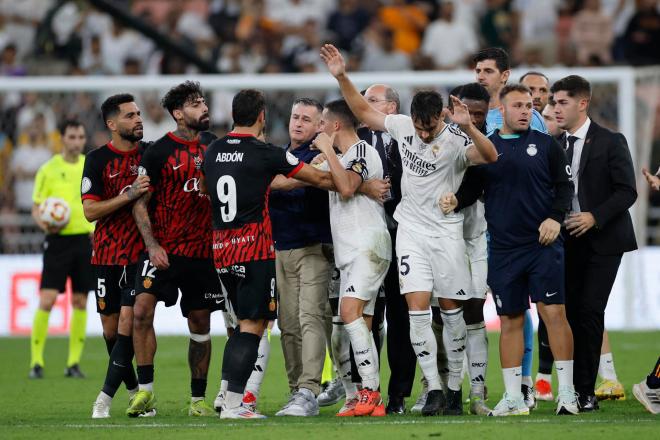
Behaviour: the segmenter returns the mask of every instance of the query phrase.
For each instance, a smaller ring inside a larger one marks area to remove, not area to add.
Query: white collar
[[[591,123],[591,121],[589,117],[588,116],[586,120],[583,124],[583,125],[572,134],[569,133],[568,136],[574,136],[578,138],[583,140],[586,139],[587,134]]]

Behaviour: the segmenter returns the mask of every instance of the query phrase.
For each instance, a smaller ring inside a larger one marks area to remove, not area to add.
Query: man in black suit
[[[628,211],[635,201],[637,196],[633,164],[626,140],[622,134],[612,132],[591,121],[587,114],[591,95],[591,87],[587,80],[579,76],[571,75],[556,82],[551,88],[556,104],[554,110],[558,125],[566,131],[564,146],[569,159],[575,191],[571,212],[565,223],[566,305],[567,316],[574,334],[574,382],[582,412],[597,410],[598,405],[594,392],[604,327],[604,313],[623,253],[637,249],[637,245],[631,218]]]

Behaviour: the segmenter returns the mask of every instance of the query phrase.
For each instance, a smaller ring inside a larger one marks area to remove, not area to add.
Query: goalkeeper
[[[73,310],[71,319],[68,357],[65,376],[69,377],[84,378],[79,366],[84,345],[87,319],[86,308],[88,291],[95,289],[91,261],[91,245],[90,236],[95,227],[85,219],[80,196],[80,188],[84,162],[83,150],[86,140],[85,130],[82,124],[76,121],[66,121],[61,128],[63,147],[61,154],[56,154],[37,171],[34,188],[32,215],[37,224],[45,233],[44,250],[39,305],[35,314],[31,337],[31,366],[29,377],[34,379],[43,378],[44,360],[43,355],[48,329],[49,314],[59,294],[64,292],[67,278],[71,277]],[[47,220],[48,216],[41,213],[39,207],[48,197],[55,197],[66,201],[70,209],[69,222],[62,226],[56,226]]]

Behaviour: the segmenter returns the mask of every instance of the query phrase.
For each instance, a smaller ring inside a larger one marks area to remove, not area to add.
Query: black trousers
[[[593,395],[598,371],[604,326],[604,314],[608,299],[622,258],[622,254],[612,255],[599,255],[594,252],[586,238],[573,238],[565,236],[566,290],[566,310],[569,323],[572,329],[574,341],[574,383],[576,391],[581,395]]]

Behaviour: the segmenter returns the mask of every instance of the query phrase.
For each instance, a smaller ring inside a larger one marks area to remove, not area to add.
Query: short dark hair
[[[265,110],[265,99],[264,95],[261,91],[254,89],[243,89],[236,94],[232,101],[232,118],[235,126],[248,127],[255,124],[261,112]]]
[[[136,100],[133,95],[126,93],[122,93],[120,94],[116,94],[109,97],[102,103],[101,107],[101,111],[104,124],[105,124],[107,120],[115,116],[119,113],[121,104],[133,102]]]
[[[555,106],[556,104],[556,102],[554,98],[554,95],[549,95],[547,105]]]
[[[485,87],[484,87],[478,83],[474,82],[455,87],[449,94],[455,96],[460,99],[469,99],[477,101],[484,101],[487,105],[490,101],[490,95]],[[451,99],[448,103],[448,106],[451,106]]]
[[[479,51],[473,58],[473,62],[476,63],[486,60],[494,60],[497,68],[501,73],[510,69],[510,62],[508,53],[504,49],[497,47],[491,47]]]
[[[442,96],[436,91],[428,90],[430,91],[421,91],[416,93],[413,98],[411,104],[411,116],[413,120],[417,120],[426,125],[431,124],[431,118],[439,117],[442,112],[443,104]]]
[[[531,90],[526,86],[522,84],[518,83],[511,83],[513,84],[508,84],[504,86],[500,92],[499,97],[500,100],[503,100],[509,93],[514,92],[528,93],[531,97],[532,94]]]
[[[584,78],[577,75],[570,75],[563,78],[554,83],[551,88],[551,92],[554,94],[559,91],[566,91],[569,97],[573,97],[578,96],[582,97],[591,98],[591,84]]]
[[[543,78],[549,83],[549,81],[548,77],[544,74],[540,72],[536,71],[529,71],[521,76],[519,80],[520,83],[522,83],[524,79],[528,76],[539,76]]]
[[[61,135],[64,136],[64,135],[69,127],[75,128],[79,127],[83,127],[84,128],[83,124],[78,120],[74,119],[67,119],[61,123],[59,129]]]
[[[311,98],[306,97],[302,97],[300,98],[296,98],[293,103],[292,107],[299,104],[304,106],[315,107],[318,111],[320,114],[323,110],[323,106],[318,100]]]
[[[170,89],[162,99],[161,104],[173,117],[173,111],[182,108],[186,103],[191,102],[199,98],[204,96],[199,82],[188,80]]]
[[[325,104],[325,108],[331,113],[339,118],[345,123],[349,125],[355,130],[359,126],[360,122],[351,110],[347,103],[343,98],[338,100],[331,101]]]

